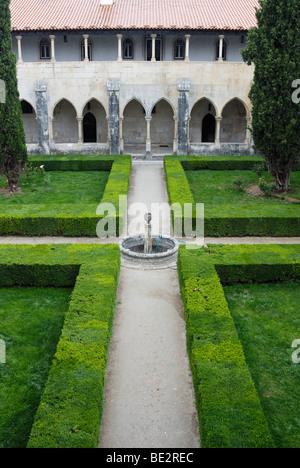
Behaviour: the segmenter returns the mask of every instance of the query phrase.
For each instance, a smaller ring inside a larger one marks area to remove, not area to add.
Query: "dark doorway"
[[[97,141],[97,127],[96,120],[95,116],[91,113],[89,112],[84,116],[83,123],[83,128],[84,142],[87,143],[96,143]]]
[[[202,127],[202,142],[210,143],[214,143],[215,141],[215,131],[216,125],[215,118],[212,114],[208,114],[203,118]]]

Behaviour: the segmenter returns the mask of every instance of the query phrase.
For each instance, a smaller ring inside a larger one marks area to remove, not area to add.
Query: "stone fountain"
[[[136,265],[145,266],[151,268],[167,266],[172,263],[176,263],[178,250],[178,242],[172,237],[164,235],[152,235],[152,217],[151,213],[146,213],[144,217],[145,223],[145,233],[140,235],[127,237],[121,241],[120,248],[122,254],[122,258],[125,262],[130,262]]]

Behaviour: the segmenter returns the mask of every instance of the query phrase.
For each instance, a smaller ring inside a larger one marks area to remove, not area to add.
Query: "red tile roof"
[[[256,25],[255,9],[259,7],[258,0],[115,0],[113,5],[101,5],[101,0],[11,0],[12,28],[19,31],[26,30],[107,29],[193,29],[246,30]]]

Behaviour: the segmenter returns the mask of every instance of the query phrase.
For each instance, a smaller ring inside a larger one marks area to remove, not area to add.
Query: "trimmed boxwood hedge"
[[[74,287],[69,308],[41,401],[37,411],[27,448],[97,448],[98,444],[103,406],[106,366],[114,316],[120,264],[120,253],[118,245],[68,245],[8,246],[0,245],[0,286],[18,285],[23,286],[43,286]]]
[[[210,245],[193,251],[180,246],[178,260],[178,271],[186,321],[187,343],[194,383],[199,420],[201,442],[203,448],[268,448],[274,446],[251,375],[246,364],[243,349],[238,337],[223,291],[222,284],[232,284],[239,282],[293,281],[300,279],[300,246],[271,245],[247,246],[214,246]]]
[[[96,205],[84,205],[60,204],[58,205],[29,205],[22,208],[22,214],[18,214],[18,207],[10,208],[10,212],[0,213],[0,235],[5,236],[11,235],[34,236],[57,236],[80,237],[97,237],[96,230],[97,224],[103,217],[96,214]],[[110,175],[102,199],[98,203],[112,203],[116,210],[116,226],[117,236],[121,232],[123,215],[119,210],[119,195],[127,195],[129,188],[131,169],[131,156],[69,156],[54,155],[45,157],[39,156],[30,156],[29,161],[34,166],[44,165],[46,171],[109,171]]]
[[[195,230],[196,222],[195,208],[196,204],[184,170],[248,170],[252,169],[255,163],[264,161],[260,158],[247,156],[241,157],[215,156],[206,157],[186,156],[166,156],[164,160],[164,165],[166,177],[167,189],[170,205],[174,204],[175,208],[172,212],[172,218],[174,228],[178,222],[181,227],[183,235],[189,236],[190,234],[184,230],[183,207],[185,203],[192,204],[194,208],[192,225]],[[298,236],[300,231],[300,211],[298,206],[291,206],[286,209],[282,209],[280,215],[272,215],[271,207],[267,216],[259,217],[254,211],[252,216],[237,216],[233,211],[231,206],[227,206],[224,212],[224,206],[222,212],[218,211],[218,207],[210,214],[205,213],[204,226],[205,236],[217,237],[226,236],[242,237],[247,236],[262,236],[291,237]],[[300,170],[299,163],[293,170]]]

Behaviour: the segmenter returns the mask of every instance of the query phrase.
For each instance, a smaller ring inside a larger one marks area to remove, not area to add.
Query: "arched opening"
[[[128,37],[124,39],[123,44],[123,59],[126,60],[133,59],[134,57],[134,44],[132,39]]]
[[[29,144],[37,144],[38,142],[38,131],[37,124],[36,115],[35,111],[30,103],[25,100],[21,100],[22,113],[23,123],[26,139],[26,143]]]
[[[208,114],[203,118],[202,125],[202,142],[207,143],[214,143],[215,141],[216,122],[215,118],[212,114]]]
[[[63,99],[56,105],[53,114],[53,138],[55,143],[78,143],[78,124],[76,118],[77,115],[74,106],[70,102],[65,99]]]
[[[172,107],[165,99],[161,99],[152,109],[151,132],[151,146],[155,145],[157,149],[160,148],[169,148],[173,151],[174,129],[174,112]]]
[[[196,103],[192,109],[190,123],[189,138],[191,144],[210,143],[215,143],[215,136],[216,120],[215,122],[216,112],[215,107],[211,101],[206,98],[203,98]]]
[[[42,38],[39,45],[40,53],[40,59],[43,60],[48,60],[51,58],[50,55],[50,48],[51,48],[50,44],[50,40],[47,38]]]
[[[83,139],[84,143],[96,143],[97,141],[97,124],[95,116],[90,112],[89,112],[84,116],[83,121]]]
[[[185,56],[185,41],[181,38],[177,38],[174,43],[174,60],[184,60]]]
[[[124,151],[126,152],[126,148],[127,146],[129,153],[134,147],[136,151],[145,151],[146,137],[146,131],[145,110],[141,103],[135,99],[134,99],[126,105],[124,110],[123,117],[123,131]]]
[[[84,107],[82,114],[84,116],[83,125],[83,141],[87,143],[95,142],[102,143],[107,143],[108,133],[108,129],[106,116],[106,112],[103,106],[100,102],[95,99],[91,99]],[[92,116],[86,117],[89,112]]]
[[[224,108],[222,114],[220,141],[222,143],[244,143],[246,138],[247,117],[247,113],[246,109],[244,105],[240,100],[236,98],[227,103],[227,104]]]

